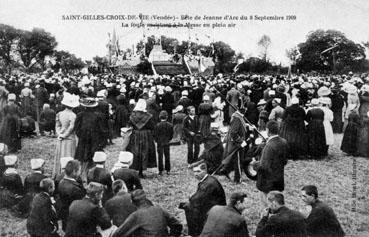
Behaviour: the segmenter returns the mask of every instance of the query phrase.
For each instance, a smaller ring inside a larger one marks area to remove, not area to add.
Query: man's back
[[[341,237],[345,235],[344,231],[343,231],[339,222],[333,210],[328,205],[324,203],[319,200],[317,200],[315,204],[312,205],[312,210],[310,214],[306,220],[307,225],[307,229],[309,236],[318,237]]]
[[[164,237],[169,236],[167,227],[170,227],[171,235],[178,236],[181,234],[182,226],[177,219],[161,208],[156,206],[151,206],[147,204],[143,207],[140,207],[136,212],[132,213],[119,229],[114,233],[113,237],[139,236],[146,237]]]
[[[83,199],[74,201],[71,205],[69,209],[69,213],[65,237],[88,237],[93,236],[96,232],[96,227],[100,226],[102,230],[109,228],[111,225],[110,219],[104,208],[100,207],[92,202],[88,197]]]
[[[216,205],[210,209],[206,223],[201,233],[200,237],[230,237],[228,236],[237,237],[248,237],[249,235],[246,224],[245,220],[239,212],[235,209],[233,207]]]
[[[113,174],[114,180],[116,180],[120,179],[124,181],[126,185],[129,192],[130,192],[136,189],[142,189],[142,187],[139,176],[138,177],[138,172],[135,170],[127,168],[119,168],[121,169],[116,169]]]
[[[259,223],[257,227],[256,233],[256,237],[274,236],[293,237],[306,237],[307,235],[306,226],[304,218],[299,212],[291,210],[287,207],[283,206],[274,214],[268,217],[263,217]]]
[[[128,217],[130,214],[137,210],[136,206],[132,204],[131,199],[131,195],[128,193],[122,192],[120,192],[117,194],[112,198],[108,200],[105,204],[105,208],[112,220],[114,225],[119,226],[124,223],[124,222]]]

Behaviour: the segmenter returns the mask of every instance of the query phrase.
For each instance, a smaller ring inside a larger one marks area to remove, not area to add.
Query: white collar
[[[41,174],[43,173],[39,170],[34,170],[33,173],[37,173]]]
[[[96,164],[95,167],[100,168],[104,168],[104,165],[100,164]]]
[[[65,176],[64,175],[64,179],[71,180],[71,181],[75,181],[76,183],[76,179]]]
[[[189,115],[189,117],[193,120],[195,116],[196,115]]]

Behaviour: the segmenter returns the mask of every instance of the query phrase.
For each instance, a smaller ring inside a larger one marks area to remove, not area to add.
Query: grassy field
[[[337,134],[335,145],[330,148],[330,156],[322,161],[289,161],[285,170],[285,176],[286,188],[285,193],[287,206],[302,211],[306,211],[299,195],[303,185],[310,184],[317,185],[322,200],[326,201],[335,211],[342,226],[348,236],[369,236],[369,204],[368,200],[369,194],[369,159],[357,157],[357,192],[356,199],[352,199],[352,189],[353,157],[343,155],[339,149],[342,136]],[[185,201],[196,191],[197,183],[191,171],[187,169],[186,158],[186,145],[171,147],[172,170],[170,175],[158,176],[156,168],[146,171],[147,178],[142,181],[149,198],[157,205],[161,206],[179,218],[185,224],[184,212],[176,207],[180,202]],[[30,158],[43,158],[47,160],[46,173],[51,175],[53,157],[55,150],[55,139],[46,137],[27,139],[22,140],[23,150],[18,154],[19,162],[19,172],[23,179],[30,170]],[[233,184],[224,177],[219,177],[228,197],[234,191],[244,191],[248,194],[247,205],[244,215],[247,221],[249,232],[253,235],[260,217],[260,208],[259,194],[255,186],[255,182],[250,180],[243,176],[243,182],[237,185]],[[13,217],[8,211],[3,209],[0,213],[0,236],[28,236],[26,230],[26,220]],[[115,139],[115,144],[107,148],[108,158],[107,164],[109,168],[116,162],[120,149],[121,139]],[[356,201],[356,212],[352,212],[352,206]]]

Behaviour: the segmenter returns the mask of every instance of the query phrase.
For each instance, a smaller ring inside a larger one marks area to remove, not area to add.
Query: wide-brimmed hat
[[[257,106],[261,106],[267,104],[267,103],[268,102],[263,99],[262,99],[258,102]]]
[[[98,103],[95,98],[89,97],[85,98],[83,98],[80,100],[80,104],[85,107],[95,107],[99,104]]]
[[[179,105],[171,112],[176,113],[184,110],[182,109],[185,108],[181,105]]]
[[[319,103],[324,105],[328,105],[332,102],[331,101],[329,97],[320,97],[319,99]]]
[[[66,106],[73,108],[78,107],[80,105],[79,100],[79,96],[71,94],[67,92],[64,92],[63,95],[63,101],[62,99],[61,104],[65,105]]]
[[[317,93],[319,97],[320,95],[320,97],[323,96],[327,96],[331,94],[331,90],[327,87],[325,86],[321,86],[323,87],[319,88]]]

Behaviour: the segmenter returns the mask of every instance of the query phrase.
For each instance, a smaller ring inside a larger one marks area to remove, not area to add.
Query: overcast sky
[[[101,21],[62,21],[62,15],[78,14],[83,15],[99,14],[106,15],[110,14],[131,15],[145,14],[149,15],[156,14],[161,16],[172,15],[179,17],[184,14],[206,16],[244,15],[277,16],[296,15],[297,20],[271,21],[232,21],[237,24],[235,28],[205,28],[190,30],[183,28],[172,29],[164,28],[157,30],[152,28],[146,29],[148,35],[155,34],[162,34],[184,40],[190,35],[192,39],[198,38],[201,43],[209,44],[213,37],[215,41],[221,40],[229,44],[238,52],[242,52],[247,56],[258,56],[260,51],[257,46],[257,42],[263,34],[270,36],[272,43],[270,50],[270,59],[278,63],[288,64],[288,60],[285,54],[285,50],[295,46],[299,43],[304,41],[308,32],[318,29],[333,29],[341,31],[350,39],[358,43],[369,40],[369,1],[365,0],[277,0],[189,0],[185,1],[175,0],[58,0],[0,0],[0,23],[8,24],[20,29],[30,30],[34,27],[40,27],[53,34],[58,42],[58,49],[69,51],[84,59],[90,59],[96,55],[103,56],[107,54],[108,33],[115,29],[123,48],[131,47],[142,38],[142,28],[121,28],[122,21],[105,20]],[[209,35],[211,39],[204,36]]]

